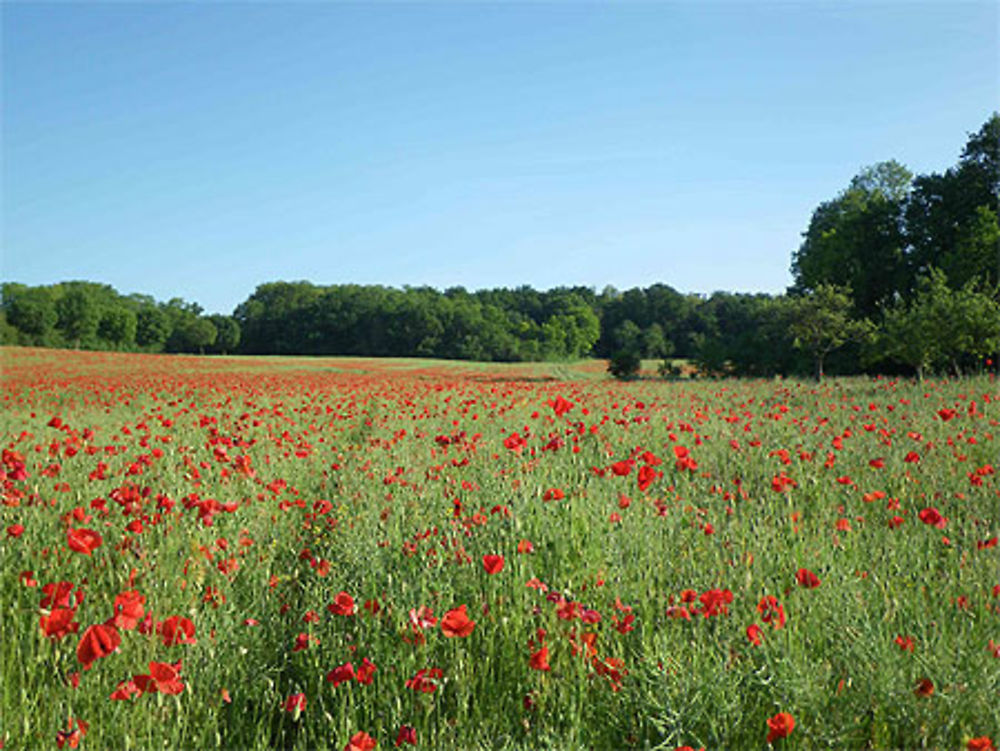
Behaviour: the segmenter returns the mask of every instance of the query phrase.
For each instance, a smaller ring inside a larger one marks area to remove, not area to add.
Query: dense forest
[[[413,356],[500,361],[609,357],[624,352],[648,358],[685,358],[695,361],[703,373],[761,375],[870,369],[922,374],[929,369],[978,369],[1000,346],[1000,226],[1000,114],[995,114],[966,141],[957,163],[942,174],[914,175],[894,160],[863,168],[840,194],[816,207],[791,264],[793,283],[785,295],[728,293],[683,294],[663,283],[626,290],[568,287],[539,291],[529,287],[480,290],[314,284],[308,281],[263,283],[229,315],[205,315],[199,305],[177,298],[161,303],[146,295],[122,295],[108,285],[77,281],[35,287],[5,282],[0,289],[0,340],[3,344],[160,352],[385,356]]]

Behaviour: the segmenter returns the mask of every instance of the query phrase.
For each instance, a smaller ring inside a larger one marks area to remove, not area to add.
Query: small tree
[[[866,319],[855,320],[850,317],[852,306],[849,289],[827,284],[819,284],[812,293],[791,300],[791,333],[795,337],[794,346],[809,352],[815,360],[815,379],[821,382],[824,372],[824,362],[827,355],[849,342],[862,340],[871,334],[872,324]]]
[[[925,306],[915,301],[908,305],[901,300],[897,300],[893,305],[885,309],[880,335],[877,341],[881,356],[893,358],[914,368],[918,379],[922,382],[925,372],[938,357],[938,345],[929,311]]]
[[[609,361],[608,367],[608,371],[611,375],[620,380],[631,380],[638,376],[641,368],[641,357],[637,351],[628,349],[623,349],[616,352]]]
[[[959,289],[950,289],[945,272],[932,267],[926,275],[918,279],[916,293],[908,304],[898,302],[885,311],[881,337],[884,353],[916,368],[918,379],[922,380],[925,370],[932,366],[950,366],[956,375],[961,375],[961,361],[963,357],[984,357],[1000,345],[1000,305],[991,296],[976,289],[976,278],[969,280]]]
[[[1000,305],[988,295],[976,289],[977,279],[973,278],[966,282],[960,289],[952,290],[947,287],[942,273],[939,284],[944,290],[935,297],[931,310],[934,328],[938,335],[938,342],[941,359],[949,364],[956,376],[961,376],[961,360],[967,356],[981,358],[993,352],[1000,342]]]
[[[682,372],[680,367],[668,358],[664,358],[657,368],[658,375],[662,378],[671,379],[679,378]]]
[[[167,349],[172,352],[187,352],[204,354],[206,348],[210,347],[214,344],[217,334],[217,330],[210,320],[192,314],[182,319],[172,333],[167,343]]]

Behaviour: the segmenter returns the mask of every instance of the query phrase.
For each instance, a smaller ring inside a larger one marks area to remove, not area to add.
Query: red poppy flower
[[[433,627],[437,624],[438,620],[434,617],[432,609],[424,605],[417,609],[411,609],[409,612],[409,620],[412,628],[416,631]]]
[[[484,555],[482,560],[484,568],[488,574],[495,574],[503,570],[505,560],[502,555]]]
[[[631,460],[622,460],[611,465],[611,470],[614,475],[619,476],[626,476],[631,472],[634,462]]]
[[[89,669],[93,662],[112,653],[120,646],[121,638],[117,629],[112,624],[97,624],[88,627],[83,634],[77,648],[77,660],[83,664],[85,670]]]
[[[340,591],[334,598],[334,602],[326,607],[333,615],[348,616],[355,615],[357,608],[353,597],[344,591]]]
[[[165,646],[171,646],[177,644],[196,644],[198,640],[194,639],[195,627],[192,621],[186,617],[178,616],[172,616],[161,623],[158,628],[158,631],[161,635]]]
[[[7,535],[12,538],[18,538],[24,533],[25,529],[24,525],[18,524],[11,524],[6,529]]]
[[[83,721],[69,718],[67,725],[67,729],[58,731],[56,737],[57,747],[61,749],[65,746],[74,749],[78,747],[80,742],[87,733],[89,729],[89,724]]]
[[[67,543],[70,549],[74,551],[85,555],[90,556],[94,550],[103,544],[103,540],[99,533],[92,530],[83,528],[70,530],[67,535]]]
[[[443,677],[443,671],[439,668],[420,669],[411,679],[406,681],[405,686],[414,691],[422,693],[432,693],[436,691],[438,687],[438,683]]]
[[[558,417],[563,416],[573,408],[574,403],[566,399],[560,395],[554,401],[550,400],[548,404],[553,410]]]
[[[902,651],[906,651],[913,652],[915,644],[913,637],[907,636],[897,635],[894,640],[897,645],[899,646]]]
[[[127,630],[134,629],[142,619],[145,613],[144,606],[146,598],[137,591],[131,590],[116,595],[114,606],[114,625],[120,629]]]
[[[307,700],[304,693],[293,693],[287,697],[284,703],[284,711],[291,713],[295,713],[296,717],[306,708]]]
[[[60,639],[71,633],[76,633],[79,627],[79,623],[73,621],[75,614],[75,610],[66,608],[56,608],[47,615],[43,614],[40,618],[40,626],[45,636],[56,639]]]
[[[805,568],[800,568],[796,573],[796,578],[800,586],[810,589],[820,586],[820,580],[816,574]]]
[[[915,695],[919,697],[929,697],[933,695],[934,691],[934,685],[932,681],[925,677],[918,682],[914,690]]]
[[[775,597],[771,595],[767,595],[761,599],[757,606],[757,609],[765,623],[769,623],[776,629],[782,628],[785,624],[785,614],[783,608]]]
[[[789,489],[797,487],[797,482],[782,472],[772,478],[771,485],[773,491],[778,492],[784,492]]]
[[[918,516],[921,521],[926,524],[941,529],[946,526],[947,520],[943,517],[935,507],[928,507],[920,511]]]
[[[638,475],[638,486],[641,492],[647,490],[658,477],[658,472],[651,466],[647,464],[639,468]]]
[[[767,743],[770,744],[777,739],[788,737],[794,728],[795,722],[791,714],[785,712],[781,712],[772,717],[767,720],[767,725],[769,730],[766,739]]]
[[[746,634],[749,641],[755,646],[761,646],[763,632],[758,624],[754,623],[747,627]]]
[[[348,662],[335,668],[328,673],[326,677],[327,681],[333,683],[334,687],[338,686],[342,683],[350,681],[355,678],[355,671],[352,663]]]
[[[733,599],[733,593],[729,590],[713,589],[700,594],[699,599],[702,604],[702,614],[705,618],[724,614],[728,614],[728,605],[732,603]]]
[[[997,751],[990,737],[986,736],[980,736],[982,737],[972,738],[967,742],[967,751]]]
[[[532,654],[529,660],[529,664],[532,669],[543,671],[549,671],[551,668],[548,661],[549,653],[548,647],[543,645],[543,646]]]
[[[143,693],[160,693],[168,695],[180,694],[186,688],[179,678],[180,662],[174,664],[157,662],[149,662],[150,673],[146,675],[135,675],[133,680],[138,689]]]
[[[355,677],[358,682],[365,685],[370,685],[373,681],[373,675],[377,668],[375,664],[373,663],[366,657],[359,666],[356,671]]]
[[[469,619],[466,612],[466,605],[462,604],[459,608],[448,611],[441,620],[441,629],[445,637],[459,637],[463,638],[469,636],[472,632],[475,626],[475,622]]]
[[[398,747],[404,744],[413,745],[417,745],[417,738],[415,729],[412,726],[404,725],[399,729],[394,746]]]
[[[345,747],[344,751],[371,751],[377,746],[377,741],[365,732],[361,731],[352,736],[349,742]]]
[[[521,435],[517,433],[513,433],[504,439],[503,443],[506,448],[519,454],[522,453],[524,445],[527,443]]]
[[[319,642],[317,638],[305,633],[299,633],[296,638],[295,644],[293,646],[292,651],[297,652],[302,651],[308,648],[311,642]]]
[[[133,680],[121,681],[109,697],[112,700],[117,701],[128,700],[135,696],[141,695],[141,692]]]

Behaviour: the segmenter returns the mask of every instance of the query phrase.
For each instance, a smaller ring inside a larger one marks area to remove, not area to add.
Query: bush
[[[611,375],[620,380],[631,380],[638,376],[641,366],[641,359],[639,353],[633,350],[625,349],[616,352],[609,361],[608,367],[608,371]]]
[[[665,359],[658,365],[658,373],[661,378],[672,379],[680,378],[682,374],[681,368],[669,359]]]

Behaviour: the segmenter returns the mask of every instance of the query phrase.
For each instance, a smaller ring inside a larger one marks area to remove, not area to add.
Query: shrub
[[[641,358],[637,351],[626,349],[616,351],[609,361],[608,367],[608,371],[611,375],[620,380],[632,380],[638,376],[641,366]]]

